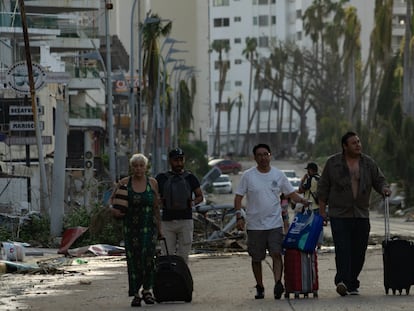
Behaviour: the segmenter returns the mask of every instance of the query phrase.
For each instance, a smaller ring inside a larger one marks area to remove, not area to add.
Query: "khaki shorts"
[[[273,253],[281,254],[282,250],[282,244],[284,236],[282,227],[274,229],[266,230],[247,230],[247,237],[248,235],[247,246],[249,255],[252,257],[252,261],[261,261],[265,259],[267,250],[271,254],[275,254]]]

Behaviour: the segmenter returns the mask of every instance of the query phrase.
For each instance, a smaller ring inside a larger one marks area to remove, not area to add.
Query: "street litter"
[[[96,256],[110,256],[121,255],[125,254],[125,248],[123,247],[116,246],[105,244],[93,244],[95,245],[91,245],[67,250],[67,255],[74,257],[77,257],[89,254],[92,254]]]
[[[58,254],[62,254],[66,255],[68,254],[68,250],[70,247],[77,239],[78,238],[85,233],[88,229],[87,227],[83,227],[80,226],[76,227],[72,227],[65,230],[62,238],[60,247],[58,251]]]
[[[6,260],[15,261],[24,261],[25,255],[25,251],[24,246],[22,243],[14,242],[1,242],[1,258]]]

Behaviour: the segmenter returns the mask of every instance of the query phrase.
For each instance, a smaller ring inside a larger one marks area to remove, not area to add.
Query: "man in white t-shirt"
[[[287,197],[308,206],[308,202],[298,194],[288,180],[284,173],[278,169],[270,165],[271,155],[271,151],[269,146],[265,144],[258,144],[252,149],[257,166],[251,168],[245,171],[242,176],[239,184],[235,193],[234,206],[236,211],[242,209],[242,200],[245,195],[247,199],[246,214],[246,225],[240,212],[237,215],[237,226],[241,231],[246,226],[248,241],[247,245],[249,254],[252,259],[252,268],[256,283],[256,292],[255,299],[264,299],[264,291],[262,269],[262,262],[266,256],[267,250],[273,261],[273,271],[275,283],[274,290],[274,295],[275,299],[280,299],[284,289],[283,285],[281,281],[283,268],[282,251],[282,244],[284,236],[283,231],[283,223],[280,199],[282,192]]]

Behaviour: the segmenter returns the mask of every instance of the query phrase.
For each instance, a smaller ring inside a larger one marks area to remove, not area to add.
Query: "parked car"
[[[232,193],[232,182],[229,176],[230,175],[222,174],[212,183],[213,189],[214,192],[219,193]]]
[[[291,184],[295,189],[299,187],[301,179],[297,176],[295,171],[293,170],[282,170],[282,171],[286,176]]]
[[[242,165],[238,162],[233,160],[227,159],[214,159],[210,161],[209,161],[208,165],[212,167],[216,166],[220,169],[223,174],[231,174],[229,173],[238,174],[242,169]]]

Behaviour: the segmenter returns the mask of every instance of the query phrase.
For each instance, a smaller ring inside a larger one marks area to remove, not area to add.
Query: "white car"
[[[232,187],[232,182],[228,174],[221,174],[212,184],[214,192],[217,193],[229,193],[231,194],[233,192]]]
[[[293,170],[282,170],[282,171],[286,176],[291,184],[295,189],[299,187],[301,179],[297,176],[295,171]]]

